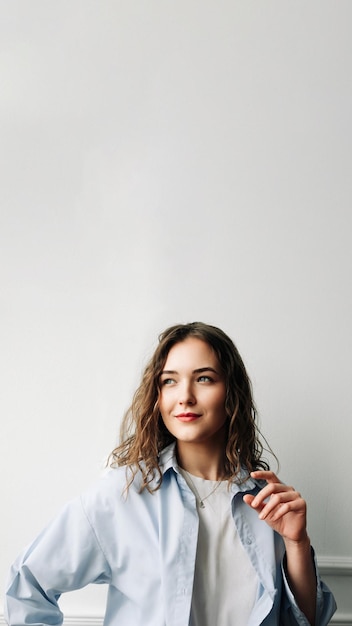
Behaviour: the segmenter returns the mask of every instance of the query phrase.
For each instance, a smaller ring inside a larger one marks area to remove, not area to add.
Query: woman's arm
[[[110,575],[109,566],[98,544],[95,536],[82,508],[81,501],[78,499],[65,506],[63,510],[14,563],[9,574],[4,601],[7,624],[62,624],[63,616],[58,605],[58,601],[61,594],[84,586],[92,582],[108,582]]]
[[[285,541],[286,552],[286,556],[284,565],[290,587],[299,607],[306,616],[310,624],[314,625],[316,616],[316,594],[317,582],[315,573],[315,569],[309,537],[308,536],[301,542],[293,542]]]
[[[251,474],[253,478],[267,481],[267,485],[255,496],[248,494],[244,496],[244,501],[257,510],[260,518],[281,535],[284,541],[286,550],[285,561],[285,569],[289,585],[295,597],[297,604],[311,625],[314,626],[316,615],[316,595],[317,583],[313,558],[309,539],[306,528],[306,503],[299,493],[292,487],[287,486],[280,482],[276,475],[270,471],[256,471]]]

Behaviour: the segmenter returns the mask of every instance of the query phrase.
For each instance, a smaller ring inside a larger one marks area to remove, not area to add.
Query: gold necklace
[[[217,483],[213,489],[204,497],[202,499],[199,493],[190,474],[187,470],[180,468],[181,473],[189,487],[196,497],[198,504],[200,508],[204,509],[205,507],[204,501],[208,498],[218,489],[222,482],[220,479]]]

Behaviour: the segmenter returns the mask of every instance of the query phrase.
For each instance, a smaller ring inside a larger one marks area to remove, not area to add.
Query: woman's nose
[[[194,393],[193,386],[189,383],[185,383],[181,386],[180,390],[179,403],[181,405],[194,405],[196,402],[195,394]]]

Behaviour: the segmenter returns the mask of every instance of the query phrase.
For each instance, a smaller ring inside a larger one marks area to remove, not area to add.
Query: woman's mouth
[[[193,421],[199,418],[201,415],[196,413],[190,412],[185,412],[175,415],[176,418],[181,421],[186,422]]]

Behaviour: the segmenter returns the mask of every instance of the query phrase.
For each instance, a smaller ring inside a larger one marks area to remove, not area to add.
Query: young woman
[[[229,337],[218,328],[201,323],[172,326],[163,333],[124,421],[122,443],[112,452],[110,472],[80,498],[70,503],[13,565],[6,594],[7,619],[10,626],[62,624],[62,616],[57,603],[61,594],[91,583],[107,583],[109,587],[104,626],[188,626],[327,625],[335,609],[334,597],[319,577],[306,528],[306,503],[294,488],[283,484],[262,459],[250,382],[240,355]]]

